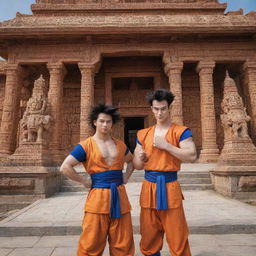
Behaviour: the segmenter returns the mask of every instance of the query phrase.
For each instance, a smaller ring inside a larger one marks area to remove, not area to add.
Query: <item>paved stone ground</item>
[[[77,243],[80,233],[84,202],[86,197],[86,193],[61,193],[47,199],[40,200],[29,206],[17,212],[0,222],[0,256],[75,256]],[[256,207],[218,195],[213,191],[184,191],[185,200],[184,205],[188,223],[190,228],[190,243],[193,256],[256,256]],[[132,213],[134,229],[136,249],[136,255],[142,255],[139,251],[139,201],[140,183],[131,183],[126,185],[130,200],[133,208]],[[169,255],[167,246],[165,242],[162,255]],[[108,248],[105,249],[104,256],[108,255]],[[194,170],[199,166],[193,166]]]
[[[0,236],[24,236],[59,235],[76,235],[80,234],[81,223],[83,215],[83,207],[86,196],[86,193],[61,193],[47,199],[40,200],[10,216],[0,222]],[[256,233],[256,207],[246,204],[242,202],[224,197],[212,191],[184,191],[185,200],[184,205],[188,223],[192,234],[222,234],[245,233]],[[132,213],[134,229],[134,233],[139,233],[139,194],[141,185],[138,183],[131,183],[126,185],[130,200],[133,208]]]
[[[22,237],[0,238],[0,256],[76,256],[76,246],[79,236],[45,236],[41,237],[36,236],[32,237]],[[191,235],[190,238],[191,251],[193,256],[256,256],[256,234],[229,234],[227,235]],[[139,235],[135,235],[136,256],[140,256],[142,255],[139,251],[139,241],[140,237]],[[162,256],[170,255],[166,244],[165,242],[162,252]],[[103,255],[104,256],[109,256],[107,246]]]

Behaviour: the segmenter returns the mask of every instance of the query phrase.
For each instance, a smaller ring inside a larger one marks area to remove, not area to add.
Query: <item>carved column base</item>
[[[252,143],[250,138],[246,138],[242,138],[238,140],[229,141],[225,142],[225,144],[220,156],[219,161],[219,165],[238,166],[256,166],[256,148]]]
[[[2,166],[0,169],[0,193],[1,201],[0,210],[3,212],[10,211],[10,210],[22,208],[30,204],[39,199],[42,199],[50,196],[59,191],[61,182],[60,172],[58,172],[58,167],[27,166]]]
[[[201,150],[199,158],[199,162],[217,162],[219,157],[219,150],[217,149],[205,149]]]
[[[215,191],[225,196],[243,201],[244,202],[256,205],[256,166],[225,166],[217,165],[214,171],[210,171],[212,181]]]
[[[211,173],[212,182],[216,191],[226,196],[244,201],[245,202],[251,203],[256,205],[256,147],[252,143],[250,137],[242,138],[233,139],[229,141],[225,141],[225,144],[220,156],[218,163],[214,170]]]
[[[48,145],[46,143],[40,142],[41,143],[35,142],[22,142],[16,150],[15,153],[8,158],[9,162],[9,164],[7,165],[20,166],[28,165],[35,166],[53,166],[52,156],[51,155],[48,149]]]

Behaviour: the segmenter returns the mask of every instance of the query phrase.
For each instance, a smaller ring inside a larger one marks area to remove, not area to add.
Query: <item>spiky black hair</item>
[[[165,89],[158,89],[146,95],[146,98],[149,104],[152,106],[153,100],[161,101],[166,100],[168,104],[168,106],[172,103],[175,97],[174,94],[169,91]]]
[[[120,120],[120,115],[118,111],[118,108],[113,107],[112,105],[108,105],[100,103],[98,105],[94,106],[89,116],[89,120],[92,127],[95,128],[94,123],[98,118],[99,114],[103,113],[111,116],[113,124]]]

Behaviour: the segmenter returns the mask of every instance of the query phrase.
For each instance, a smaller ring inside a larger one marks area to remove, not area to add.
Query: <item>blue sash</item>
[[[152,182],[157,184],[156,198],[157,206],[157,210],[166,210],[168,209],[167,196],[166,187],[166,183],[172,182],[177,180],[177,171],[173,171],[165,172],[145,170],[145,174],[144,177],[147,181]]]
[[[161,253],[159,252],[149,255],[146,256],[161,256]]]
[[[110,189],[111,193],[111,201],[110,212],[111,218],[121,218],[121,214],[120,203],[119,194],[117,189],[117,185],[118,186],[123,184],[123,177],[122,170],[111,170],[102,172],[99,173],[95,173],[91,175],[92,183],[92,187],[95,188],[106,188]]]

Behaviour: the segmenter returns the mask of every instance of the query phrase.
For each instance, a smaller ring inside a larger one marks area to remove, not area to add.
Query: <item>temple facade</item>
[[[45,0],[38,0],[32,6],[33,15],[23,15],[18,13],[15,19],[0,23],[0,55],[7,60],[0,65],[0,117],[1,122],[0,139],[0,153],[9,155],[14,153],[19,145],[20,130],[19,122],[22,118],[26,104],[32,93],[35,80],[42,74],[47,84],[48,98],[54,122],[51,130],[50,149],[64,156],[76,143],[90,135],[91,131],[87,121],[88,112],[94,103],[105,102],[119,107],[123,120],[114,128],[113,135],[125,140],[130,147],[134,148],[134,138],[136,130],[151,125],[153,122],[149,107],[145,100],[145,94],[157,88],[168,88],[176,95],[172,110],[172,118],[174,122],[189,126],[192,130],[201,161],[216,161],[223,146],[223,131],[220,121],[221,110],[220,105],[223,95],[223,86],[226,70],[228,70],[235,81],[241,96],[251,118],[249,133],[256,144],[256,50],[255,46],[256,16],[253,12],[243,16],[241,11],[223,14],[227,4],[221,4],[214,0],[209,1],[197,0],[177,1],[173,0],[163,1],[109,1],[67,0],[63,1]]]
[[[224,92],[224,81],[227,71],[233,80],[248,114],[248,133],[255,146],[256,142],[256,13],[252,12],[245,15],[240,11],[225,13],[226,5],[214,0],[65,0],[36,0],[31,7],[33,15],[16,14],[16,18],[0,23],[0,55],[5,61],[0,61],[0,153],[1,165],[28,165],[57,166],[74,146],[93,132],[88,122],[88,114],[92,106],[100,101],[115,105],[119,108],[122,119],[113,129],[113,136],[123,139],[132,150],[135,145],[136,131],[154,123],[150,108],[144,98],[147,93],[157,88],[168,88],[176,95],[171,114],[173,122],[191,127],[200,162],[216,162],[224,145],[224,131],[221,122],[221,104]]]

